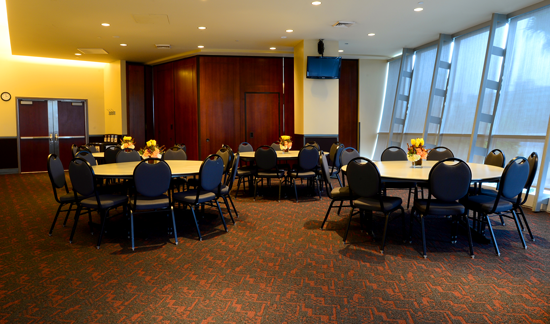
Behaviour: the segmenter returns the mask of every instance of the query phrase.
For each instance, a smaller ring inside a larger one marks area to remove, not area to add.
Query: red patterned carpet
[[[324,231],[319,229],[330,200],[325,197],[320,201],[311,197],[297,203],[292,199],[276,200],[276,192],[264,191],[265,196],[254,201],[247,195],[234,201],[241,215],[234,226],[227,217],[229,232],[224,232],[219,217],[210,209],[200,222],[205,241],[199,242],[189,213],[177,213],[178,246],[166,233],[164,215],[143,216],[136,220],[136,251],[132,252],[127,233],[129,223],[125,217],[113,218],[100,250],[95,249],[97,234],[92,236],[84,218],[79,222],[73,245],[68,242],[73,219],[64,228],[60,218],[51,237],[47,234],[58,204],[54,201],[48,176],[44,174],[0,175],[1,212],[0,223],[0,323],[369,323],[386,322],[407,323],[550,323],[550,218],[548,213],[527,213],[536,241],[527,240],[528,250],[523,250],[513,223],[494,226],[502,256],[495,256],[492,244],[474,244],[476,259],[469,258],[466,235],[459,233],[458,244],[450,244],[449,219],[427,219],[428,259],[423,259],[419,225],[415,225],[412,244],[402,242],[400,222],[391,223],[385,255],[377,252],[383,225],[381,218],[375,217],[374,231],[379,240],[374,242],[366,232],[362,232],[358,217],[352,224],[348,246],[342,243],[349,208],[339,217],[334,210]]]

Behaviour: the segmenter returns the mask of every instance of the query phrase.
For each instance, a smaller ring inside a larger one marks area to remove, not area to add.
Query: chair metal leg
[[[200,231],[198,222],[196,216],[195,209],[198,207],[196,206],[190,206],[195,223],[197,232],[199,239],[199,241],[202,241],[202,237]]]
[[[232,206],[237,218],[239,218],[239,216],[234,204],[232,200],[230,195],[228,194],[227,198],[228,198]]]
[[[519,210],[519,213],[522,215],[523,221],[530,235],[532,241],[535,241],[535,239],[532,233],[529,225],[526,218],[522,208],[521,206],[518,206]],[[518,219],[519,221],[519,216]]]
[[[462,217],[465,219],[467,231],[468,233],[468,239],[470,254],[471,258],[475,258],[475,256],[473,250],[473,243],[469,220],[467,213],[466,215],[459,216]]]
[[[224,196],[222,196],[222,198],[224,201],[225,205],[227,209],[231,219],[233,223],[234,225],[235,223],[235,222],[232,215],[231,210],[231,209],[228,202],[226,197]]]
[[[342,187],[342,182],[339,175],[339,171],[336,175],[337,177],[337,179],[339,183],[340,187]]]
[[[380,253],[383,254],[384,254],[384,250],[386,242],[386,238],[387,230],[390,214],[386,214],[388,215],[385,215],[385,223],[384,227],[383,238],[382,247],[380,249]]]
[[[69,206],[69,210],[68,208],[67,213],[63,223],[63,227],[65,227],[68,219],[69,217],[69,215],[72,210],[73,204],[76,204],[73,202],[71,202]]]
[[[218,201],[216,199],[215,203],[216,202],[220,216],[226,232],[228,232],[228,230],[223,214],[220,206]]]
[[[133,252],[135,250],[134,241],[134,223],[133,212],[134,211],[130,210],[130,221],[131,239],[131,244]],[[99,247],[99,244],[98,245]]]
[[[281,197],[281,193],[282,183],[281,179],[279,179],[279,191],[278,202],[280,202]]]
[[[335,201],[333,200],[332,200],[326,213],[325,217],[321,226],[321,229],[323,229],[325,224],[327,220],[331,210]]]
[[[517,215],[514,209],[512,209],[512,212],[517,228],[520,239],[525,250],[527,247],[524,238],[523,233],[519,224]]]
[[[498,256],[500,256],[500,252],[498,247],[491,223],[489,218],[488,215],[484,215],[484,220],[487,222],[491,237],[494,245],[495,251]]]
[[[177,233],[176,226],[174,211],[173,206],[171,206],[170,209],[171,214],[172,218],[173,228],[175,240],[175,245],[178,245]]]
[[[296,202],[298,203],[297,189],[296,186],[296,178],[294,178],[293,181],[293,183],[295,191]]]
[[[69,241],[72,245],[74,235],[78,221],[81,211],[82,207],[79,205],[78,205],[75,216],[74,221],[73,227],[71,233],[70,239]]]
[[[49,236],[51,236],[55,225],[60,212],[63,205],[64,204],[59,204],[59,206],[58,208],[52,224],[49,232]],[[68,217],[68,214],[67,215]]]
[[[97,249],[100,249],[100,246],[105,229],[106,224],[109,213],[109,212],[108,208],[107,210],[103,211],[103,213],[100,212],[101,218],[101,230],[98,238],[97,245]]]
[[[422,240],[423,246],[423,257],[426,258],[427,258],[426,239],[425,228],[424,219],[424,215],[420,215],[421,225]]]

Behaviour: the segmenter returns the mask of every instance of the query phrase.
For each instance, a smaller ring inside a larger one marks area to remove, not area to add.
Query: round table
[[[104,164],[93,166],[93,169],[96,177],[101,178],[113,178],[128,179],[133,177],[133,173],[135,168],[139,162],[124,162],[122,163],[116,163]],[[171,169],[172,173],[172,177],[180,177],[198,174],[203,161],[193,160],[166,160]]]
[[[290,150],[289,152],[277,151],[276,150],[277,156],[278,160],[287,160],[298,159],[299,150]],[[242,159],[246,159],[251,160],[249,159],[254,159],[255,155],[255,151],[252,151],[248,152],[239,152],[241,160]]]
[[[424,160],[422,166],[414,168],[413,169],[411,161],[374,161],[377,167],[383,180],[423,181],[428,181],[430,170],[438,161],[428,161]],[[477,163],[467,163],[471,169],[472,175],[472,181],[493,180],[499,180],[504,169],[500,167],[493,166]],[[347,166],[343,166],[342,169],[345,173]]]
[[[92,153],[93,157],[97,159],[100,158],[104,158],[104,152],[94,152],[96,153]]]

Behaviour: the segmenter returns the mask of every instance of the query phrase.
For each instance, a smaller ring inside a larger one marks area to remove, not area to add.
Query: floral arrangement
[[[285,135],[281,135],[279,139],[279,143],[281,150],[287,152],[291,149],[292,145],[292,141],[291,136]]]
[[[152,139],[147,142],[146,143],[146,147],[143,148],[139,150],[140,155],[144,158],[150,158],[148,157],[155,158],[160,158],[166,147],[162,146],[160,148],[157,144],[156,140]]]
[[[407,144],[408,149],[407,150],[407,156],[408,160],[414,162],[424,158],[424,160],[427,158],[428,150],[424,148],[424,142],[423,138],[418,138],[414,139],[411,139],[411,145]]]
[[[135,140],[130,136],[124,136],[121,141],[121,148],[124,149],[135,149]]]

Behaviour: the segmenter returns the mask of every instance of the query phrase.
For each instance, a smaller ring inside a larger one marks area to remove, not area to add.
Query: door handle
[[[250,133],[250,138],[253,138],[253,132]]]
[[[53,141],[53,134],[50,133],[49,136],[50,141]]]
[[[56,132],[55,137],[55,141],[58,141],[58,135]]]

